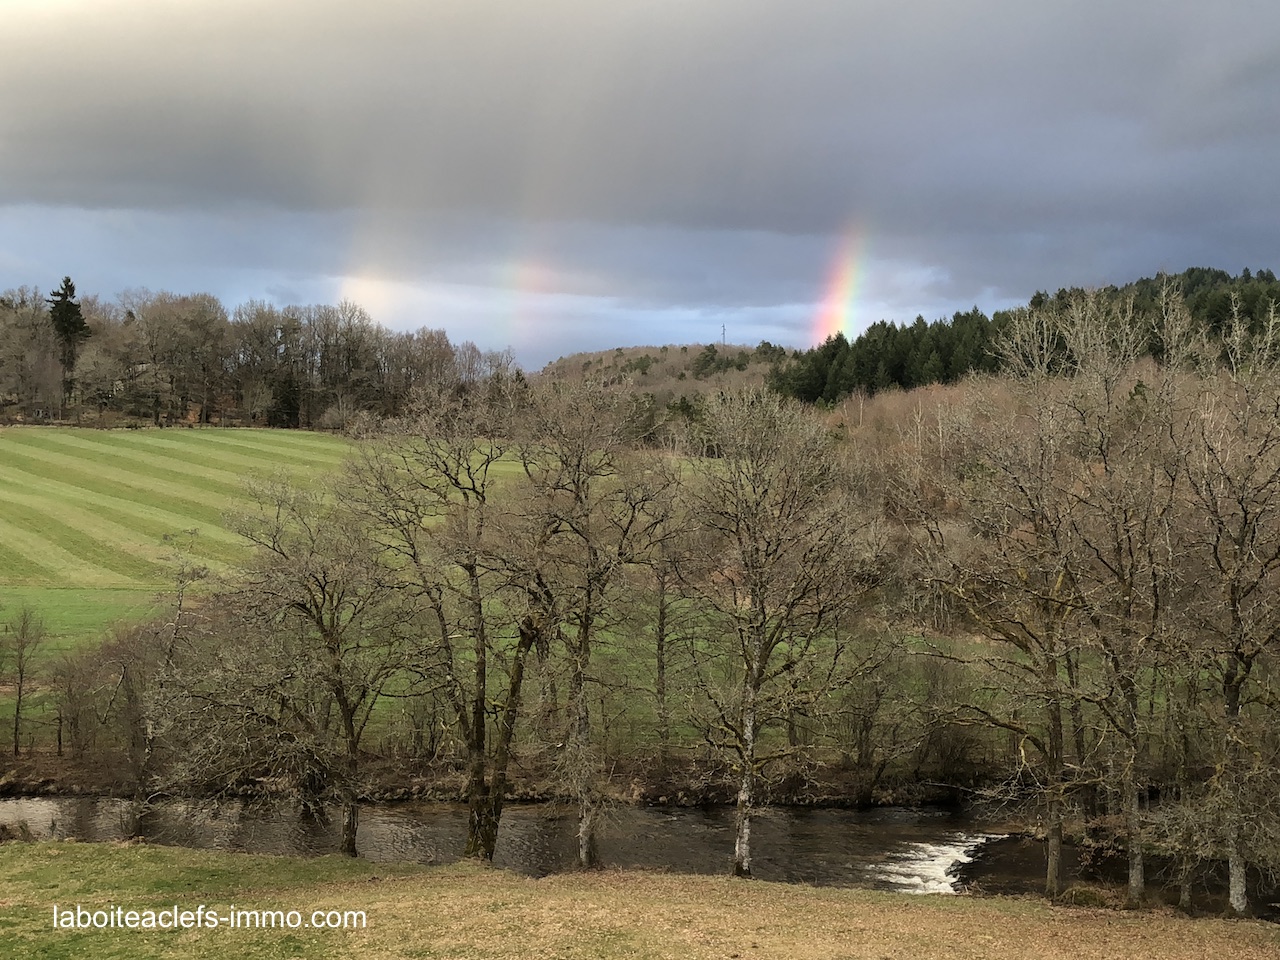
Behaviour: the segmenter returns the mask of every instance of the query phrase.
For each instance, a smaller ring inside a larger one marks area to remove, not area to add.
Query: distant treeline
[[[842,332],[774,367],[769,384],[778,392],[810,403],[833,402],[854,393],[872,394],[893,387],[908,389],[935,383],[953,383],[971,372],[997,372],[1001,363],[991,347],[1012,313],[1000,310],[989,317],[976,308],[928,323],[921,316],[908,326],[880,320],[850,342]],[[1178,287],[1193,318],[1214,334],[1221,331],[1236,307],[1244,317],[1258,324],[1272,303],[1280,300],[1280,284],[1271,270],[1243,271],[1235,277],[1222,270],[1193,267],[1176,276],[1145,278],[1122,287],[1108,287],[1102,292],[1109,297],[1132,298],[1135,310],[1146,314],[1156,309],[1162,287],[1172,283]],[[1031,309],[1068,301],[1082,292],[1078,289],[1060,289],[1056,294],[1036,293],[1028,304]],[[1160,348],[1154,341],[1150,348],[1153,353]]]
[[[483,379],[496,369],[515,369],[510,353],[483,352],[469,341],[454,345],[440,328],[396,333],[380,326],[356,303],[279,307],[254,299],[228,310],[214,295],[129,291],[110,301],[93,295],[78,298],[71,277],[50,295],[25,286],[0,293],[0,421],[190,422],[342,429],[357,412],[397,417],[417,389],[447,383],[463,385]],[[769,368],[768,383],[776,392],[810,403],[833,403],[850,394],[955,382],[973,371],[996,372],[1001,364],[992,344],[1017,310],[985,315],[977,308],[929,323],[921,316],[908,326],[880,320],[851,341],[839,333],[813,349],[791,353],[764,340],[756,349],[708,345],[699,350],[661,348],[656,355],[623,350],[584,359],[578,365],[631,378],[652,404],[687,417],[696,415],[697,397],[713,382],[717,390]],[[1280,295],[1280,284],[1271,270],[1245,271],[1234,277],[1222,270],[1194,268],[1175,276],[1162,276],[1100,291],[1106,297],[1129,298],[1140,315],[1157,309],[1162,287],[1176,285],[1192,316],[1211,336],[1224,328],[1233,311],[1257,324]],[[1069,302],[1082,291],[1065,289],[1031,297],[1030,308]]]
[[[31,421],[95,418],[100,422],[143,420],[158,424],[188,421],[250,424],[281,427],[343,427],[356,412],[365,411],[388,417],[400,414],[415,388],[451,382],[466,384],[513,364],[509,354],[484,353],[472,343],[452,344],[442,329],[394,332],[375,324],[363,308],[351,302],[279,308],[260,301],[245,302],[229,312],[215,296],[131,291],[110,302],[93,296],[78,297],[68,277],[49,298],[27,286],[0,294],[0,419]]]

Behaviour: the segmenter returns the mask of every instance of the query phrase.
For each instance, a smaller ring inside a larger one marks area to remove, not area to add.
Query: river
[[[959,893],[956,872],[983,844],[1005,833],[965,815],[939,809],[884,808],[871,810],[782,808],[761,810],[753,828],[753,869],[759,879],[827,885],[858,885],[910,893]],[[290,807],[172,802],[149,808],[138,835],[153,843],[269,854],[318,855],[338,852],[341,831],[337,817],[322,823]],[[728,872],[733,843],[733,809],[616,806],[605,817],[597,847],[604,866],[710,874]],[[465,835],[466,807],[447,803],[397,803],[362,807],[357,843],[360,856],[374,862],[403,861],[443,864],[457,860]],[[123,801],[91,798],[19,798],[0,800],[0,825],[18,828],[22,823],[33,837],[104,841],[125,838],[130,834],[130,805]],[[494,864],[534,876],[572,869],[576,848],[574,819],[551,806],[514,804],[505,808]]]

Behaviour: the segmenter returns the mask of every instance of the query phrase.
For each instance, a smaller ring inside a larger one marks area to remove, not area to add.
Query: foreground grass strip
[[[166,599],[157,588],[106,588],[60,587],[0,584],[0,621],[10,617],[25,605],[38,612],[51,636],[41,649],[41,656],[46,658],[60,651],[73,649],[85,640],[98,636],[111,623],[142,620],[164,605]]]
[[[0,956],[60,958],[281,957],[343,957],[350,936],[340,931],[246,929],[198,930],[54,930],[52,924],[53,904],[109,909],[117,906],[136,910],[195,909],[202,904],[225,911],[233,905],[247,909],[325,910],[359,900],[374,878],[413,875],[424,869],[410,865],[391,867],[338,858],[311,859],[260,857],[136,845],[108,844],[45,843],[32,845],[10,844],[0,849]]]
[[[1171,913],[1130,913],[1050,907],[1037,901],[928,897],[655,874],[607,872],[532,879],[468,865],[441,868],[377,865],[331,858],[312,860],[260,857],[142,846],[45,843],[0,847],[0,957],[119,957],[590,958],[769,958],[869,960],[920,958],[1063,960],[1115,958],[1274,960],[1280,953],[1280,930],[1261,923],[1187,919]],[[361,930],[54,930],[53,904],[154,909],[229,908],[366,911],[367,927]]]

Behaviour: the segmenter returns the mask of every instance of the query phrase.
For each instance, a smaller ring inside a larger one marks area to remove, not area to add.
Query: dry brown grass
[[[1275,960],[1280,957],[1280,928],[1262,923],[1188,919],[1172,912],[1148,913],[1057,907],[1033,900],[932,897],[637,872],[575,873],[535,879],[467,864],[438,868],[347,860],[252,856],[131,844],[44,843],[0,845],[0,957],[93,958],[100,960],[152,958],[454,958],[464,960],[561,958],[715,960],[758,958],[872,960],[978,960],[1083,960],[1143,958],[1158,960]],[[97,909],[115,904],[137,910],[204,905],[209,909],[362,910],[368,915],[365,930],[261,930],[238,928],[174,930],[54,930],[50,920],[53,904]]]
[[[564,958],[767,958],[878,960],[885,958],[1027,958],[1031,960],[1122,958],[1275,960],[1280,954],[1280,930],[1260,923],[1193,920],[1171,913],[1129,913],[1092,909],[1058,908],[1027,900],[925,897],[735,881],[731,879],[616,872],[562,875],[535,880],[498,872],[455,868],[421,877],[398,879],[357,891],[370,913],[370,929],[347,940],[343,951],[353,957]]]

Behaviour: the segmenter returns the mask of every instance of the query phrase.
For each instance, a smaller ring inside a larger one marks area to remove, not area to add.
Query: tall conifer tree
[[[75,286],[70,277],[65,276],[58,290],[54,291],[48,301],[50,305],[50,317],[60,349],[60,359],[63,370],[63,397],[69,402],[74,385],[74,373],[79,344],[89,337],[90,330],[83,317],[80,306],[75,300]]]

